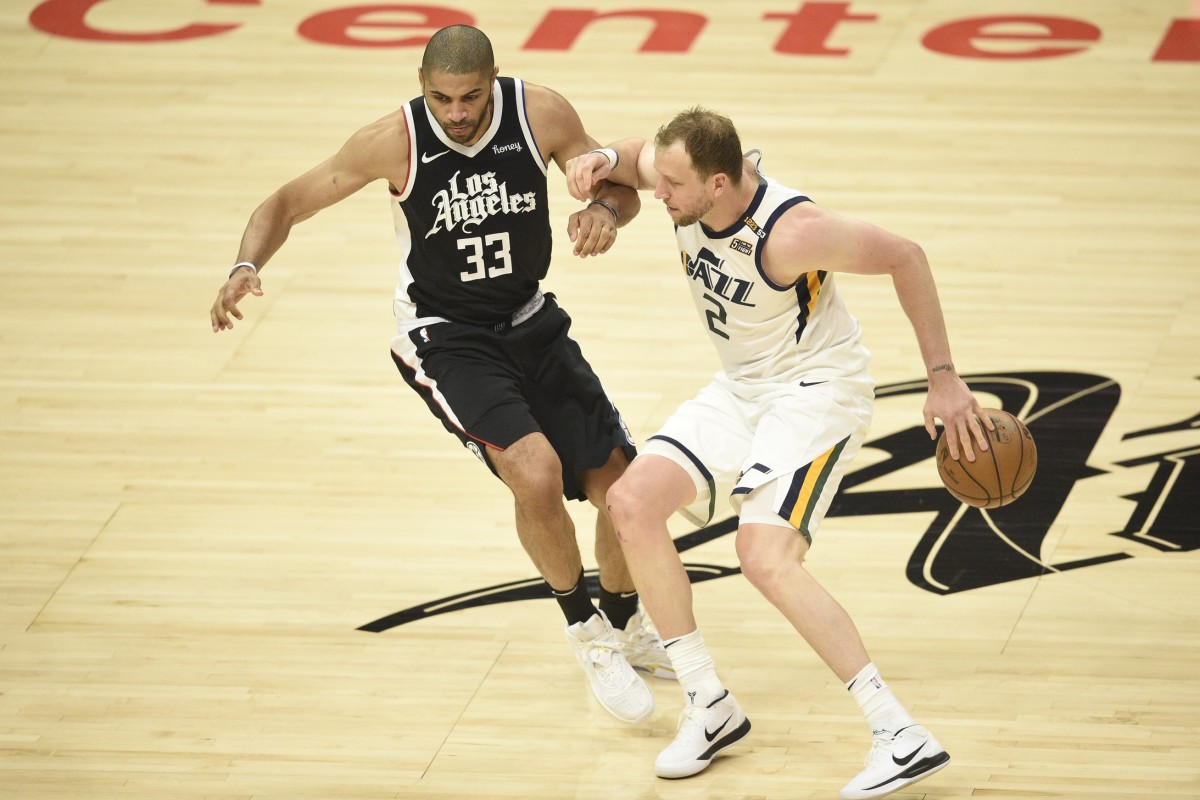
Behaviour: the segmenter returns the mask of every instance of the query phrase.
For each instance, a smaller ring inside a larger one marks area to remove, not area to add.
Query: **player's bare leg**
[[[614,631],[606,618],[596,610],[587,594],[574,526],[563,500],[562,467],[559,458],[543,434],[533,432],[501,452],[488,452],[498,473],[514,494],[517,530],[522,544],[537,569],[554,593],[567,618],[566,635],[597,699],[608,712],[622,721],[637,722],[650,715],[655,707],[653,694],[626,659]]]
[[[545,436],[540,433],[530,433],[502,451],[489,451],[488,456],[502,479],[514,494],[516,526],[521,543],[541,576],[555,589],[568,589],[574,585],[582,568],[582,564],[573,522],[564,505],[560,460]]]
[[[630,464],[623,451],[615,448],[604,466],[585,472],[580,477],[580,485],[597,512],[595,531],[595,555],[604,586],[612,592],[634,592],[634,582],[629,572],[606,502],[608,490]]]
[[[658,633],[639,607],[639,598],[607,506],[607,492],[629,466],[629,461],[622,450],[614,448],[607,463],[601,468],[584,473],[581,477],[581,486],[591,502],[597,507],[595,553],[599,569],[601,590],[600,609],[609,618],[623,653],[630,664],[639,671],[659,678],[674,679],[675,674]]]
[[[809,545],[802,535],[789,527],[746,523],[739,527],[736,545],[743,574],[789,621],[853,694],[872,729],[873,743],[864,769],[840,790],[841,800],[867,800],[884,796],[935,773],[949,763],[949,755],[925,728],[916,724],[880,676],[866,652],[859,633],[848,613],[802,565]]]
[[[752,727],[733,695],[724,688],[694,621],[690,581],[666,525],[671,514],[694,499],[697,494],[691,477],[670,459],[650,454],[637,459],[609,494],[609,503],[629,565],[645,605],[664,639],[668,656],[683,689],[684,704],[675,738],[655,759],[655,773],[662,778],[683,778],[705,770],[717,754],[743,738]]]
[[[664,641],[696,630],[692,609],[691,585],[668,529],[667,522],[671,515],[695,498],[695,489],[687,473],[669,459],[654,455],[637,458],[608,494],[608,504],[629,569],[646,608]]]
[[[815,579],[802,564],[808,550],[808,543],[799,532],[789,527],[744,523],[737,529],[736,548],[743,574],[785,617],[843,682],[849,682],[870,660],[855,625],[847,612]]]

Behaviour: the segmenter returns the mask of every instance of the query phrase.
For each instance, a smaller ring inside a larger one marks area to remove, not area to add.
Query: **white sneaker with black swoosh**
[[[655,764],[655,775],[664,778],[683,778],[702,772],[718,753],[741,739],[749,732],[751,725],[734,697],[727,691],[708,705],[698,705],[693,694],[689,693],[689,704],[681,713],[678,732],[673,742],[658,755]]]
[[[872,748],[867,757],[865,769],[843,787],[839,795],[842,800],[869,800],[883,797],[933,774],[947,765],[951,758],[929,731],[919,725],[911,725],[896,732],[884,731],[874,737]]]

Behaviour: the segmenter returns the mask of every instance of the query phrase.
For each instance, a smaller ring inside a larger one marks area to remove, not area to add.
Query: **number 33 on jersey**
[[[547,167],[532,138],[525,113],[524,84],[518,79],[499,77],[493,84],[494,105],[491,124],[473,145],[461,145],[448,137],[419,97],[403,106],[409,133],[409,175],[404,187],[390,187],[397,238],[403,253],[395,306],[399,319],[437,317],[466,323],[487,325],[509,317],[531,299],[549,268],[552,240],[548,210]]]

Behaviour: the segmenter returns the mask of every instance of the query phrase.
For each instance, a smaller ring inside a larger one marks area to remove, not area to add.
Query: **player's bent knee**
[[[665,510],[661,509],[646,485],[630,478],[627,474],[615,482],[609,489],[606,496],[606,503],[610,514],[619,531],[639,527],[639,523],[658,523],[666,520],[673,510],[669,509]]]
[[[502,456],[494,459],[499,475],[512,492],[520,499],[532,502],[541,501],[559,503],[563,492],[562,466],[556,454],[550,449],[528,449],[520,453],[514,453],[511,448]]]
[[[629,522],[636,512],[636,488],[629,485],[631,483],[623,478],[614,482],[608,489],[605,496],[605,504],[615,523],[620,524]]]
[[[506,482],[515,495],[525,500],[557,504],[561,501],[564,488],[562,479],[561,468],[556,466],[554,468],[522,469],[513,474],[511,481],[506,477]]]
[[[788,570],[802,566],[807,549],[800,533],[789,527],[762,526],[757,528],[739,530],[735,540],[735,550],[738,557],[741,571],[750,583],[760,590],[774,585],[780,581]]]
[[[620,479],[628,467],[630,463],[624,452],[615,448],[604,466],[583,472],[580,477],[580,485],[591,503],[599,509],[603,510],[607,509],[607,494],[615,482]]]
[[[778,573],[778,565],[772,559],[765,557],[761,554],[749,549],[738,548],[737,552],[739,559],[740,570],[749,582],[757,588],[771,585]]]

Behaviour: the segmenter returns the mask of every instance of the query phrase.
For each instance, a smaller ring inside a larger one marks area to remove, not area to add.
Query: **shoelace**
[[[614,657],[620,655],[620,644],[615,641],[603,639],[598,639],[589,641],[586,656],[593,664],[602,678],[607,682],[622,675],[625,671],[620,668],[622,660]]]
[[[888,755],[892,752],[895,736],[886,740],[882,737],[873,737],[871,750],[869,751],[863,765],[868,766],[872,764],[878,754],[881,759],[884,756]]]
[[[649,624],[643,617],[632,632],[620,631],[620,635],[629,646],[645,649],[657,649],[662,647],[661,639],[655,630]]]
[[[681,711],[677,728],[680,733],[684,733],[685,727],[689,732],[694,734],[698,729],[702,729],[706,718],[706,709],[698,706],[688,705]]]
[[[658,649],[662,647],[661,641],[657,635],[650,631],[644,628],[639,628],[631,634],[627,635],[626,641],[630,646],[642,649]]]

